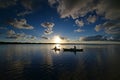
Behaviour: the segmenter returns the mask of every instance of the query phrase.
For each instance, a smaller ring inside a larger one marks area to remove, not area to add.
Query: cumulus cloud
[[[83,20],[80,20],[76,19],[75,22],[77,25],[81,27],[85,25],[84,24]]]
[[[84,30],[80,29],[76,29],[78,30],[74,30],[74,32],[84,32]]]
[[[53,32],[53,28],[55,24],[51,22],[44,22],[46,23],[42,23],[41,26],[45,28],[44,33],[44,34],[49,35],[47,34],[52,34]]]
[[[0,8],[5,8],[11,6],[16,5],[17,0],[0,0]]]
[[[91,16],[93,15],[89,15],[89,18],[88,16],[87,21],[90,23],[94,23],[96,21],[97,17],[95,15]]]
[[[20,29],[32,29],[35,28],[27,23],[26,19],[21,19],[19,20],[15,19],[9,22],[8,23],[14,27]]]
[[[96,31],[100,31],[102,29],[108,34],[114,34],[119,35],[120,33],[120,23],[112,21],[108,21],[102,24],[96,25],[95,29]]]

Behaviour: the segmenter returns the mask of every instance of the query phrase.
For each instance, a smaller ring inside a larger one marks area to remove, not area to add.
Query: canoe
[[[84,50],[82,49],[77,49],[69,48],[71,49],[63,48],[63,51],[67,51],[74,52],[80,52]]]
[[[60,49],[56,49],[54,48],[51,50],[60,51]]]

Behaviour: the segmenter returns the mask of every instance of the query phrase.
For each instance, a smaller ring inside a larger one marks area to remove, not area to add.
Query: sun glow
[[[57,43],[61,43],[61,40],[59,36],[55,36],[54,38],[54,42]]]

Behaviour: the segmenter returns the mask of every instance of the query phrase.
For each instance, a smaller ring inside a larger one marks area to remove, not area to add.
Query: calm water
[[[120,45],[76,45],[78,49],[79,48],[83,48],[84,50],[83,52],[79,52],[73,53],[75,52],[70,52],[56,51],[50,50],[56,45],[50,45],[30,44],[18,44],[14,45],[8,44],[10,45],[0,45],[0,80],[120,80]],[[73,45],[60,45],[60,48],[68,48],[73,47]]]

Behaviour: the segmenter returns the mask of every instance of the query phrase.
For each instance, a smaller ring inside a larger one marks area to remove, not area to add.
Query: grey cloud
[[[102,24],[97,25],[95,28],[96,31],[100,31],[102,29],[108,34],[116,34],[116,35],[120,34],[120,23],[112,21],[108,21]]]
[[[81,15],[81,17],[87,14],[89,12],[87,11],[92,11],[92,10],[96,4],[92,1],[94,0],[85,0],[87,1],[81,0],[56,0],[56,3],[58,3],[57,11],[58,11],[62,19],[63,18],[68,17],[72,17],[74,19],[79,18]],[[50,4],[54,4],[52,2],[52,0]]]
[[[55,24],[51,22],[44,22],[46,23],[42,23],[41,26],[43,26],[45,28],[53,28],[53,27]]]
[[[43,35],[40,37],[43,39],[49,40],[49,38]]]
[[[100,14],[105,14],[105,18],[112,20],[120,19],[120,14],[119,16],[120,12],[120,4],[119,6],[120,2],[119,0],[101,0],[97,6],[96,7],[97,13]]]
[[[16,28],[21,29],[33,29],[34,27],[28,24],[26,20],[27,19],[21,19],[19,20],[15,19],[12,21],[8,22],[9,24]]]
[[[45,28],[44,33],[44,34],[49,35],[47,34],[52,34],[53,32],[53,28],[55,24],[51,22],[44,22],[46,23],[42,23],[41,26]]]
[[[74,30],[74,32],[84,32],[84,30],[80,29],[76,29],[78,30]]]
[[[102,28],[101,24],[99,24],[95,26],[95,31],[97,31],[97,32],[101,30]]]
[[[84,24],[83,20],[80,20],[76,19],[75,22],[77,25],[81,27],[85,25]]]
[[[97,36],[92,36],[84,37],[80,37],[80,39],[78,40],[83,41],[95,41],[104,40],[103,36],[99,35],[95,35]]]
[[[8,28],[4,27],[0,27],[0,30],[6,30]]]
[[[58,13],[60,14],[61,18],[72,17],[74,19],[85,16],[88,12],[92,12],[92,11],[96,10],[99,15],[104,15],[105,13],[105,18],[113,20],[118,19],[120,20],[120,14],[119,16],[120,12],[120,1],[118,0],[49,0],[49,2],[52,6],[53,5],[56,3],[58,4],[57,9]]]
[[[16,5],[17,0],[0,0],[0,8],[5,8],[11,6]]]
[[[32,10],[32,2],[33,4],[32,0],[21,0],[21,3],[25,9],[30,10]]]
[[[6,38],[19,40],[36,40],[38,38],[36,36],[28,35],[24,33],[17,33],[13,30],[9,30],[8,32],[7,30],[7,37]]]
[[[56,3],[56,0],[48,0],[48,2],[50,3],[50,7],[51,6]]]
[[[8,32],[7,30],[7,38],[15,39],[24,38],[26,35],[23,33],[17,33],[13,30],[9,30]]]
[[[95,15],[91,16],[93,15],[89,15],[89,18],[88,16],[87,21],[90,23],[94,23],[96,21],[97,17]]]
[[[32,11],[23,11],[25,12],[21,12],[16,15],[18,16],[24,16],[32,13]]]

